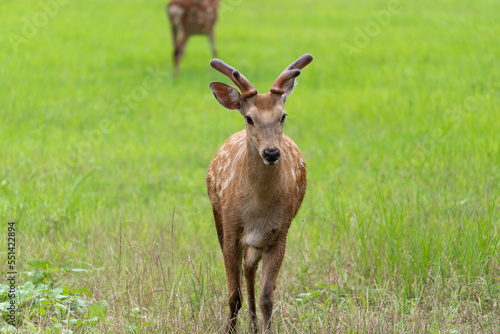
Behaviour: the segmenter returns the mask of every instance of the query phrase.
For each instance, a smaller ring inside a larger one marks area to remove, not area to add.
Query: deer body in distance
[[[241,281],[242,277],[242,257],[244,261],[243,272],[246,282],[248,305],[250,316],[250,333],[256,333],[258,329],[255,294],[255,279],[258,263],[263,260],[262,283],[259,303],[262,319],[262,328],[264,332],[270,331],[275,285],[285,252],[287,232],[300,207],[306,191],[306,164],[297,145],[288,137],[283,134],[286,115],[284,105],[295,84],[295,78],[300,74],[300,70],[312,61],[313,57],[306,53],[283,71],[267,93],[259,94],[246,78],[232,67],[217,59],[211,61],[211,66],[230,78],[242,93],[232,86],[218,82],[210,82],[210,87],[219,103],[228,109],[236,109],[244,116],[247,128],[231,136],[223,145],[210,164],[206,180],[208,192],[211,201],[219,242],[223,255],[228,287],[229,318],[226,333],[234,333],[239,309],[242,305]]]
[[[191,35],[202,34],[207,35],[210,40],[211,50],[214,58],[217,54],[215,45],[214,26],[217,19],[219,0],[171,0],[167,6],[167,14],[170,20],[173,39],[174,53],[174,74],[177,75],[179,70],[180,62],[183,56],[186,44]]]

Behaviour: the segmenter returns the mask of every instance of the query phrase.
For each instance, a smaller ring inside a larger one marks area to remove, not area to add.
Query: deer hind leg
[[[186,44],[189,37],[189,35],[185,33],[186,34],[183,34],[181,38],[176,44],[174,53],[174,57],[175,69],[174,74],[177,75],[179,71],[180,62],[183,56]]]
[[[238,313],[242,305],[241,284],[241,270],[242,250],[238,241],[233,238],[226,238],[224,240],[224,245],[223,254],[225,267],[228,286],[228,290],[229,296],[228,300],[230,309],[228,323],[226,330],[226,333],[236,333],[236,326]]]
[[[264,333],[271,333],[271,318],[273,307],[274,293],[275,285],[285,252],[286,237],[279,241],[270,249],[268,253],[264,254],[263,260],[262,285],[262,289],[259,302],[262,316],[263,328]]]
[[[182,24],[182,19],[185,13],[185,8],[180,5],[172,4],[167,7],[167,13],[169,17],[171,22],[172,34],[174,50],[174,57],[173,55],[174,63],[174,74],[177,75],[178,73],[180,60],[184,51],[184,47],[187,41],[187,37]]]
[[[255,293],[255,277],[256,271],[258,267],[258,263],[262,257],[261,252],[254,248],[250,247],[245,250],[244,269],[244,273],[246,281],[247,291],[248,304],[250,315],[250,333],[257,333],[258,329],[257,318],[256,314]]]

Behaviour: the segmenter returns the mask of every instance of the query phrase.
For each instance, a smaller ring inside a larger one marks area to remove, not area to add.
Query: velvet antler
[[[293,89],[294,80],[290,81],[290,79],[293,79],[298,76],[301,72],[300,70],[309,64],[313,59],[313,55],[306,53],[294,62],[287,67],[279,76],[276,80],[273,85],[270,89],[270,92],[280,94],[284,94],[288,91]]]
[[[243,98],[248,98],[253,96],[257,94],[258,92],[248,80],[246,77],[232,67],[220,60],[215,58],[209,63],[212,67],[228,77],[229,77],[240,90]]]

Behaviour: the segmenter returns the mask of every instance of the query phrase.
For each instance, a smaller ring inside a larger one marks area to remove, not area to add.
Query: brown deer
[[[217,56],[215,45],[214,28],[217,16],[219,0],[171,0],[167,6],[167,14],[170,20],[173,38],[174,54],[174,74],[177,75],[179,70],[179,65],[184,52],[187,41],[191,35],[200,34],[208,35],[210,40],[211,48],[213,56]]]
[[[257,333],[257,321],[255,301],[255,276],[259,260],[263,260],[261,293],[259,302],[262,318],[262,327],[264,332],[270,331],[275,286],[279,270],[284,257],[287,233],[293,219],[300,208],[306,189],[306,164],[299,149],[291,139],[283,134],[285,119],[287,115],[284,110],[285,101],[292,92],[296,78],[301,72],[300,70],[314,60],[310,54],[305,54],[289,66],[281,73],[267,93],[259,94],[246,78],[236,70],[218,59],[213,59],[210,64],[214,68],[230,78],[242,93],[232,86],[218,82],[211,82],[210,87],[219,103],[227,109],[237,109],[246,120],[246,130],[238,132],[227,139],[210,164],[206,181],[211,202],[219,241],[223,255],[228,286],[229,318],[226,333],[235,333],[238,312],[242,305],[242,298],[240,286],[243,256],[250,318],[250,333]]]

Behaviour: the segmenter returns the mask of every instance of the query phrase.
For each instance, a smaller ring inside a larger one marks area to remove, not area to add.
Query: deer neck
[[[264,198],[273,197],[276,193],[280,191],[280,187],[282,174],[282,167],[281,158],[276,165],[265,165],[259,153],[247,139],[247,146],[246,153],[243,159],[243,167],[245,171],[246,179],[249,185],[259,197]]]

